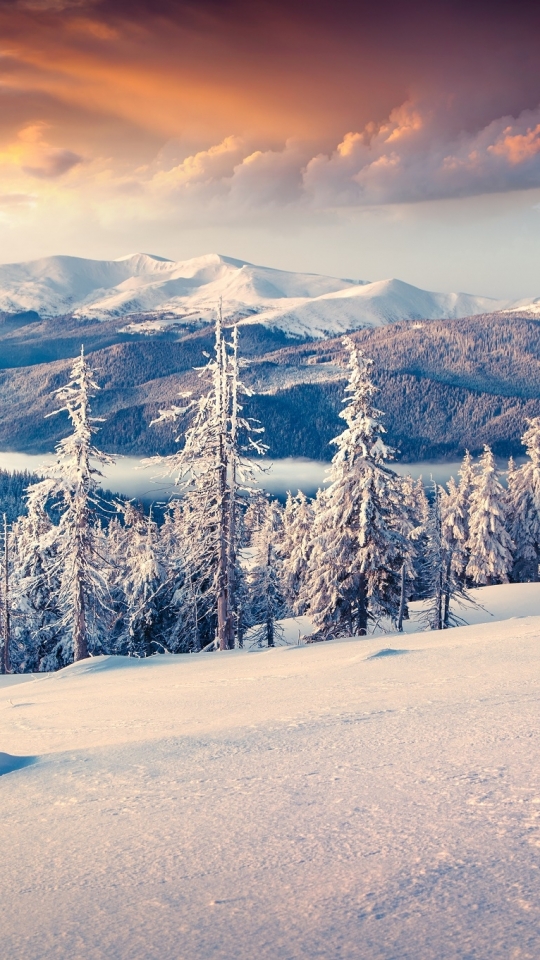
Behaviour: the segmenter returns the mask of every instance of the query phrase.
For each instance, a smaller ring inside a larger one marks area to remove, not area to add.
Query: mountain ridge
[[[148,335],[178,325],[211,322],[221,300],[226,316],[243,324],[256,323],[282,330],[292,337],[324,338],[367,327],[374,327],[403,320],[453,319],[505,310],[525,309],[529,303],[533,312],[540,311],[540,300],[508,301],[462,293],[440,293],[424,290],[396,278],[376,281],[354,280],[311,273],[284,271],[217,254],[208,254],[182,261],[169,260],[153,254],[137,253],[113,260],[94,260],[62,255],[14,264],[0,264],[0,312],[7,316],[34,312],[45,318],[69,315],[82,320],[132,320],[125,327],[126,334],[143,333]]]

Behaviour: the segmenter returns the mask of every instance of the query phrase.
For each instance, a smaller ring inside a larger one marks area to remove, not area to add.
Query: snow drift
[[[64,256],[57,256],[24,263],[0,265],[0,311],[10,314],[29,311],[48,317],[71,313],[100,320],[145,315],[164,315],[167,323],[177,320],[211,320],[221,297],[226,315],[279,328],[295,335],[325,336],[336,335],[348,330],[406,319],[456,318],[513,307],[510,302],[460,293],[442,294],[425,291],[398,280],[368,282],[277,270],[214,254],[177,262],[146,254],[135,254],[118,260],[103,261]]]
[[[320,957],[348,960],[438,960],[534,958],[540,954],[540,910],[537,893],[540,840],[540,785],[535,732],[539,719],[540,616],[432,633],[382,637],[261,651],[132,660],[100,658],[20,684],[0,679],[0,744],[13,755],[41,755],[37,763],[1,777],[3,852],[0,874],[3,897],[2,945],[5,955],[24,960],[66,960],[75,956],[113,960],[231,960],[305,960]]]

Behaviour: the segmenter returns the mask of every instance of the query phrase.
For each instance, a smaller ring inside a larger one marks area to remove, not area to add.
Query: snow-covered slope
[[[214,254],[177,262],[145,254],[137,254],[114,261],[99,261],[60,256],[25,263],[0,265],[0,311],[11,313],[33,310],[44,316],[55,316],[67,313],[100,319],[146,314],[167,314],[168,324],[176,318],[212,319],[221,298],[225,314],[278,327],[294,334],[321,336],[402,319],[454,318],[512,307],[509,302],[462,294],[442,294],[425,291],[398,280],[389,280],[367,283],[311,274],[293,273],[259,266]]]
[[[535,315],[540,315],[540,297],[537,298],[521,300],[504,312],[513,313],[517,313],[523,311]]]
[[[262,651],[133,660],[101,657],[22,684],[0,677],[1,818],[2,955],[23,960],[208,960],[307,960],[316,957],[344,960],[502,960],[540,957],[540,901],[538,897],[538,857],[540,849],[540,784],[536,733],[539,717],[540,617],[431,633],[382,637]]]
[[[469,589],[468,594],[473,604],[453,605],[452,612],[459,616],[466,625],[493,624],[502,621],[532,616],[540,618],[540,591],[536,583],[517,583],[482,587]],[[316,625],[307,615],[280,621],[284,641],[288,643],[296,643],[302,638],[308,636],[316,631]],[[414,601],[409,604],[410,619],[404,621],[404,634],[414,634],[418,631],[427,629],[424,622],[425,601]],[[377,627],[376,633],[381,636],[390,625]]]

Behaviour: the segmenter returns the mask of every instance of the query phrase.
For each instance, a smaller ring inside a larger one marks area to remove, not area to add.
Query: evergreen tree
[[[69,663],[71,650],[69,632],[62,622],[62,614],[58,602],[60,584],[56,567],[56,531],[48,515],[44,510],[43,491],[30,486],[27,493],[27,512],[14,526],[13,614],[14,668],[17,672],[37,672],[57,670]],[[54,480],[43,481],[44,485],[54,489]]]
[[[508,487],[506,501],[510,535],[515,545],[512,579],[520,581],[539,581],[540,549],[540,417],[530,420],[522,438],[529,460],[517,469],[511,460],[508,472]]]
[[[250,636],[251,645],[274,647],[282,636],[282,631],[276,621],[288,615],[289,611],[284,594],[282,565],[277,548],[280,538],[282,523],[281,509],[277,501],[267,501],[264,520],[254,534],[252,542],[252,559],[247,581],[248,593]]]
[[[425,555],[427,542],[426,527],[429,510],[429,506],[421,476],[416,481],[409,475],[405,475],[396,488],[400,497],[396,510],[398,529],[408,540],[408,548],[404,555],[400,576],[400,598],[397,616],[395,621],[398,632],[402,632],[404,619],[409,619],[408,604],[410,600],[428,596],[430,588],[430,577],[426,573]]]
[[[124,557],[123,577],[126,607],[125,648],[128,656],[141,657],[149,657],[163,646],[160,640],[160,606],[164,598],[162,594],[163,576],[159,554],[158,529],[151,516],[147,518],[129,503],[122,506],[125,518]]]
[[[283,515],[283,531],[279,550],[282,560],[286,594],[289,604],[295,615],[302,615],[305,611],[305,585],[309,567],[309,562],[312,546],[314,511],[313,505],[300,490],[296,497],[288,493]]]
[[[73,429],[71,434],[56,445],[56,463],[48,470],[48,477],[31,488],[37,509],[43,513],[51,500],[59,502],[61,512],[60,523],[51,531],[50,546],[55,557],[47,576],[58,580],[58,593],[56,601],[62,613],[60,624],[69,630],[71,637],[71,656],[75,661],[86,658],[91,650],[100,650],[100,621],[109,614],[106,561],[97,547],[102,538],[95,521],[97,481],[103,476],[97,465],[113,464],[114,460],[96,448],[91,439],[98,429],[94,424],[100,419],[90,416],[90,401],[98,387],[93,378],[93,374],[81,348],[81,354],[74,363],[69,383],[55,392],[63,406],[54,413],[67,411]]]
[[[429,506],[425,531],[425,570],[429,578],[429,585],[422,618],[432,630],[440,630],[463,624],[465,621],[455,613],[454,606],[456,602],[461,606],[474,603],[468,595],[457,571],[453,565],[454,541],[452,537],[448,539],[445,533],[449,528],[445,521],[445,512],[444,505],[447,494],[438,484],[433,483],[432,501]]]
[[[466,547],[468,536],[468,504],[464,504],[461,487],[455,481],[453,477],[449,478],[446,492],[441,490],[441,513],[442,535],[451,556],[451,564],[456,573],[462,576],[468,561]]]
[[[225,340],[220,313],[216,321],[215,356],[200,373],[211,375],[212,389],[197,402],[160,412],[159,420],[176,418],[194,408],[194,417],[185,435],[184,447],[169,458],[153,458],[154,462],[165,463],[183,491],[183,519],[190,551],[186,559],[196,594],[200,601],[198,622],[203,650],[214,643],[223,650],[233,647],[238,629],[238,593],[241,576],[238,554],[239,527],[238,523],[239,491],[253,479],[253,468],[240,449],[240,433],[247,437],[247,446],[252,453],[263,453],[266,448],[250,435],[261,430],[243,416],[238,394],[248,392],[239,378],[238,335],[236,328],[230,344]]]
[[[479,472],[475,477],[470,503],[468,552],[469,558],[465,573],[476,585],[493,584],[508,581],[508,574],[512,566],[513,543],[506,529],[505,502],[504,491],[498,477],[494,456],[490,448],[486,445],[480,461]]]
[[[399,479],[384,463],[393,454],[383,441],[382,413],[372,404],[376,389],[370,377],[371,361],[367,360],[350,339],[343,340],[349,352],[349,380],[344,410],[339,414],[347,423],[346,429],[333,441],[339,448],[332,461],[329,488],[316,497],[313,530],[313,545],[305,591],[302,597],[315,621],[326,635],[366,634],[369,622],[385,616],[395,619],[399,609],[402,565],[409,549],[406,538],[400,530],[403,522],[399,504]]]

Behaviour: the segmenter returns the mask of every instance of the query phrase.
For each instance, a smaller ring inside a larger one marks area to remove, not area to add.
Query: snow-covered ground
[[[537,735],[540,712],[540,617],[525,617],[446,631],[191,657],[160,656],[148,661],[98,657],[49,676],[0,679],[0,788],[2,955],[19,960],[314,960],[536,960],[540,955],[540,782]],[[500,611],[507,611],[516,588],[493,588],[501,592]],[[530,586],[523,614],[532,611],[537,584]]]
[[[395,279],[369,282],[277,270],[214,254],[177,262],[146,254],[135,254],[118,260],[106,261],[60,256],[22,263],[0,265],[0,310],[10,313],[33,310],[44,316],[54,316],[72,312],[76,315],[104,319],[140,314],[164,314],[163,324],[175,323],[175,318],[212,320],[221,297],[226,316],[243,316],[245,323],[256,322],[279,328],[295,335],[323,337],[366,326],[373,326],[404,319],[449,319],[515,307],[516,303],[460,293],[432,293]],[[150,333],[158,330],[162,321],[146,321],[146,326],[128,324],[126,328]],[[532,301],[518,301],[521,309]]]
[[[468,593],[473,603],[461,604],[453,603],[452,610],[466,625],[487,624],[516,618],[540,616],[540,584],[528,583],[517,583],[469,589]],[[316,626],[307,615],[280,621],[283,642],[291,644],[302,643],[304,638],[316,631]],[[424,620],[425,603],[416,601],[409,605],[410,618],[403,622],[403,633],[414,635],[417,631],[427,629]],[[392,628],[389,623],[376,628],[375,634],[380,636]]]

